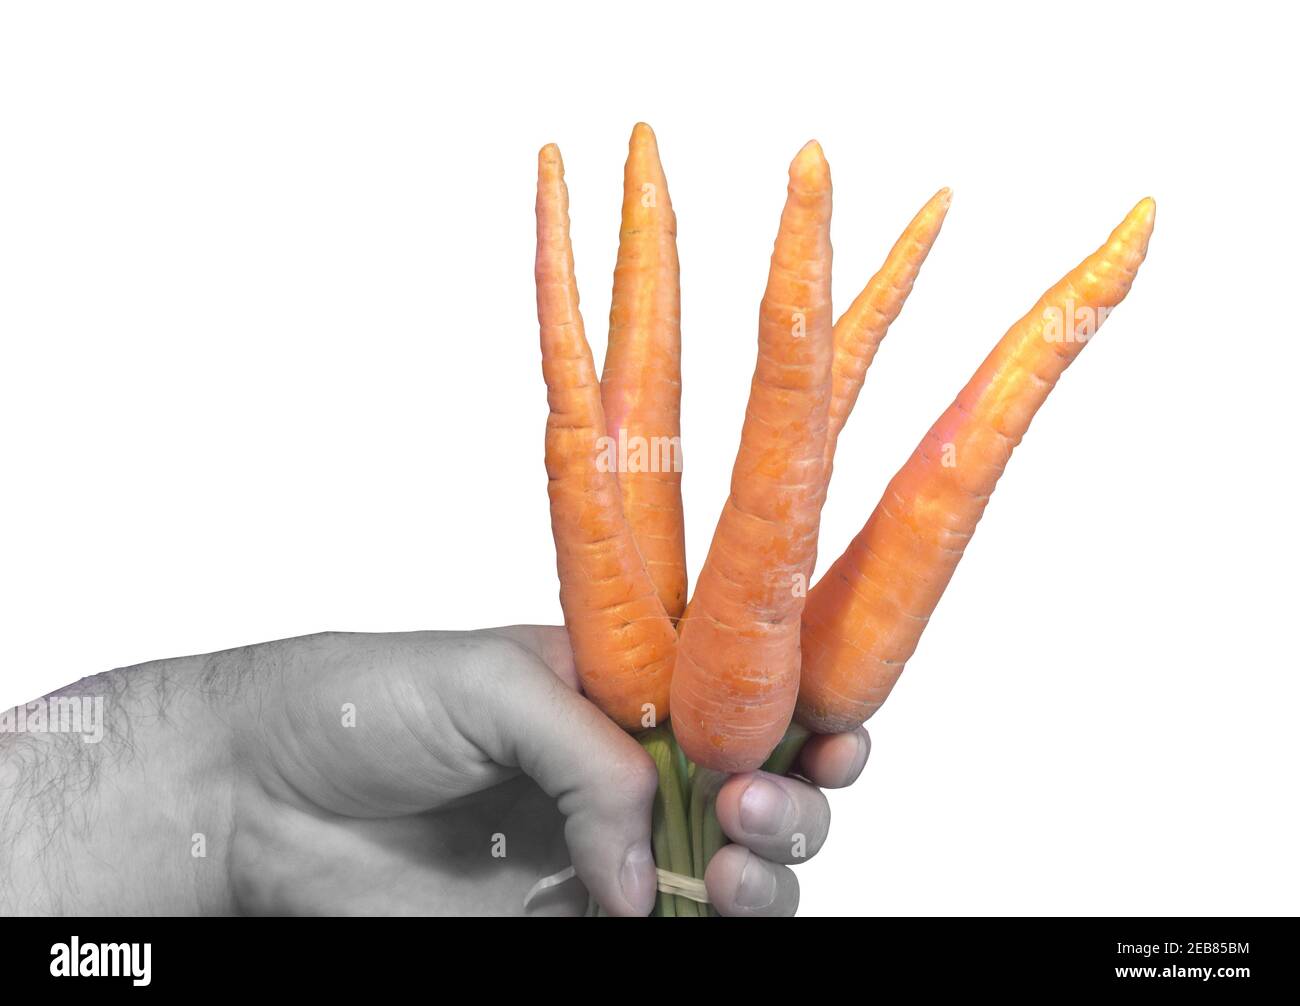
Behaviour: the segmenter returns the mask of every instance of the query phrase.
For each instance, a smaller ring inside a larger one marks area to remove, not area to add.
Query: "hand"
[[[153,719],[122,701],[107,742],[129,716],[135,783],[116,779],[112,801],[80,793],[95,847],[60,851],[75,873],[76,902],[65,892],[34,892],[33,876],[50,877],[48,865],[19,876],[27,905],[68,912],[182,910],[346,914],[520,914],[532,884],[572,863],[579,876],[532,901],[530,914],[580,914],[589,891],[611,915],[646,914],[654,901],[655,879],[649,844],[650,808],[657,780],[650,759],[638,744],[579,695],[566,635],[559,627],[513,627],[464,633],[323,634],[111,673],[161,679],[174,707]],[[724,915],[789,915],[797,907],[797,882],[785,864],[815,853],[824,840],[830,812],[820,791],[803,781],[751,773],[731,779],[718,795],[718,819],[734,843],[717,853],[705,876],[710,899]],[[862,769],[869,746],[861,732],[810,741],[797,770],[825,787],[848,784]],[[190,838],[207,828],[207,859],[190,859]],[[96,861],[120,865],[112,885],[94,873]],[[133,862],[138,884],[120,883]],[[228,864],[228,876],[213,877],[213,864]],[[128,839],[123,847],[109,848],[113,835]]]
[[[235,799],[238,830],[231,859],[241,908],[255,911],[518,914],[533,883],[573,862],[580,879],[537,898],[532,907],[542,913],[576,914],[585,909],[588,889],[611,915],[645,915],[653,904],[655,881],[649,843],[650,808],[657,781],[651,761],[638,744],[580,696],[566,635],[562,628],[523,626],[477,632],[377,636],[329,635],[292,641],[272,694],[260,697],[261,717],[239,740],[245,770]],[[797,883],[789,868],[799,834],[809,856],[824,842],[830,813],[823,794],[805,782],[752,773],[730,780],[718,796],[719,822],[736,843],[717,854],[705,878],[711,900],[723,914],[791,915],[798,903]],[[815,739],[806,749],[799,770],[824,786],[846,785],[861,771],[870,745],[864,733]],[[355,702],[356,725],[342,726],[342,709]]]

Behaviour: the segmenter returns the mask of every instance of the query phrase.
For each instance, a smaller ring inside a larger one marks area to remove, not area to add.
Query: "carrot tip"
[[[796,162],[805,159],[815,159],[824,160],[824,152],[819,142],[815,139],[809,139],[796,156]]]
[[[538,157],[539,165],[550,164],[559,164],[562,170],[563,163],[558,145],[552,142],[545,145],[540,149]]]
[[[1124,240],[1140,242],[1144,252],[1154,228],[1156,209],[1155,201],[1150,197],[1145,197],[1135,206],[1117,229],[1116,233],[1123,236]]]
[[[652,128],[646,122],[637,122],[633,128],[630,142],[633,144],[643,143],[654,144],[656,141],[656,137]]]
[[[790,168],[791,179],[801,179],[813,184],[824,184],[829,168],[820,144],[815,140],[810,140],[801,149],[792,162]]]
[[[935,195],[934,200],[946,210],[950,207],[952,199],[952,190],[948,187],[942,187]]]

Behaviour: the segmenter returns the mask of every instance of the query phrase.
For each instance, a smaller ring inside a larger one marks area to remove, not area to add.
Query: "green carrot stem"
[[[697,767],[692,787],[690,815],[692,838],[692,861],[695,869],[694,876],[699,879],[703,878],[710,857],[705,854],[704,838],[706,829],[706,824],[711,818],[717,820],[714,811],[717,793],[728,777],[723,773],[710,769]]]
[[[791,722],[782,739],[762,766],[762,770],[773,774],[784,775],[790,771],[805,743],[811,735],[810,731],[796,722]]]
[[[716,792],[714,798],[708,801],[706,814],[702,823],[702,833],[703,855],[706,865],[721,848],[727,844],[728,840],[723,831],[716,815]],[[717,911],[709,904],[706,915],[717,916]]]
[[[706,862],[703,857],[702,830],[703,815],[707,799],[705,795],[701,770],[694,775],[692,781],[690,805],[688,816],[691,831],[693,876],[698,879],[702,879]]]
[[[652,847],[655,863],[668,862],[670,857],[670,848],[664,802],[662,792],[657,792],[654,800],[652,822]],[[654,917],[676,917],[676,905],[674,896],[658,891],[656,899]]]
[[[662,860],[660,850],[655,850],[656,863],[661,867],[686,876],[692,876],[691,838],[688,824],[685,791],[677,766],[676,745],[668,729],[659,727],[642,734],[639,740],[655,762],[660,781],[655,800],[656,812],[662,811],[663,829],[668,861]],[[673,895],[675,917],[699,917],[698,905],[687,898]]]
[[[682,780],[685,799],[688,805],[693,785],[695,768],[694,764],[687,759],[685,753],[676,742],[675,737],[670,740],[676,760],[679,779]]]
[[[705,768],[696,767],[692,788],[690,817],[693,860],[696,878],[703,879],[709,862],[726,841],[717,820],[716,811],[716,799],[719,790],[728,778],[726,774]],[[717,914],[710,905],[700,905],[701,915],[712,916]]]

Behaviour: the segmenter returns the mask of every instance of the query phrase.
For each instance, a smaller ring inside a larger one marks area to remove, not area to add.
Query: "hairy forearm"
[[[238,691],[247,650],[162,661],[106,672],[4,714],[0,721],[0,914],[183,914],[233,911],[227,860],[231,831],[231,696]]]

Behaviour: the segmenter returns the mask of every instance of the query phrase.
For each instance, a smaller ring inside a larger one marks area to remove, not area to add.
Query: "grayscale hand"
[[[644,750],[579,694],[566,635],[558,627],[518,626],[469,632],[321,634],[118,670],[86,680],[58,694],[105,697],[105,737],[99,745],[58,734],[0,734],[0,849],[0,909],[10,912],[112,913],[524,914],[524,897],[536,881],[573,863],[578,877],[534,898],[528,914],[581,914],[590,893],[610,915],[644,915],[652,908],[656,888],[648,835],[656,774]],[[796,768],[810,782],[752,772],[729,780],[717,798],[718,819],[732,842],[715,856],[705,877],[710,900],[723,915],[790,915],[799,893],[790,864],[797,834],[805,836],[805,859],[825,840],[830,812],[819,787],[847,786],[861,772],[870,748],[865,731],[812,739]]]

